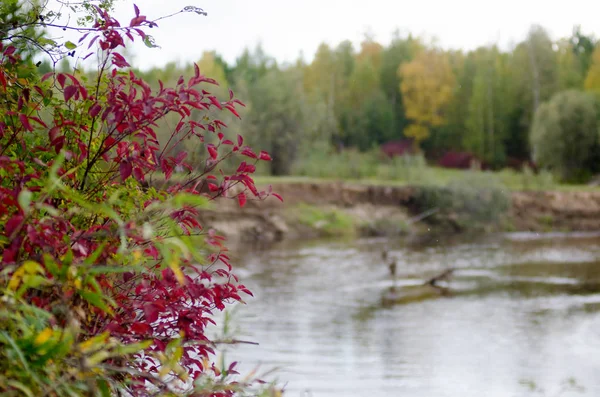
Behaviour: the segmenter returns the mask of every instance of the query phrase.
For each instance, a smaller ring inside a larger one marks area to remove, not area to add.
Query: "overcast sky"
[[[530,25],[536,23],[546,27],[554,39],[570,35],[575,24],[581,25],[584,32],[600,36],[600,0],[372,0],[366,1],[342,0],[137,0],[142,13],[153,19],[179,10],[188,5],[200,6],[208,13],[207,17],[190,14],[180,15],[160,23],[159,28],[151,31],[162,48],[151,50],[136,45],[134,64],[139,67],[159,66],[171,61],[197,61],[204,50],[215,50],[232,63],[245,47],[254,47],[260,40],[266,52],[281,61],[295,61],[301,52],[309,62],[318,46],[323,41],[333,45],[348,38],[358,45],[367,31],[372,32],[376,40],[384,44],[388,43],[394,30],[437,38],[440,45],[446,48],[472,49],[478,46],[496,42],[503,46],[507,46],[524,38]],[[124,23],[133,15],[133,0],[120,0],[116,15]]]

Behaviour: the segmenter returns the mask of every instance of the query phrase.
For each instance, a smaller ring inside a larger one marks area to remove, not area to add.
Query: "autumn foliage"
[[[196,395],[227,396],[248,391],[257,384],[251,377],[236,379],[236,363],[225,366],[215,364],[215,347],[232,340],[210,340],[206,328],[215,322],[214,313],[252,293],[234,275],[223,237],[202,227],[196,216],[217,198],[237,200],[242,207],[250,199],[264,199],[275,192],[257,190],[252,177],[257,161],[270,161],[269,153],[252,151],[240,136],[227,136],[224,122],[210,117],[216,110],[236,114],[241,103],[231,91],[229,98],[216,98],[209,90],[218,83],[204,76],[197,66],[193,75],[180,78],[176,85],[155,91],[131,70],[122,50],[131,42],[148,39],[146,29],[158,26],[135,7],[130,23],[124,27],[103,8],[89,6],[90,26],[67,29],[83,32],[76,49],[83,59],[97,53],[98,69],[91,77],[82,73],[49,73],[39,77],[33,64],[22,57],[16,34],[0,35],[0,311],[0,395],[117,395]],[[182,140],[195,140],[206,159],[203,169],[195,169],[186,162],[187,152],[174,150]],[[176,114],[180,120],[163,143],[157,137],[157,124],[167,115]],[[238,170],[228,175],[221,171],[221,163],[240,157]],[[23,14],[22,25],[35,26],[45,19],[40,15]]]

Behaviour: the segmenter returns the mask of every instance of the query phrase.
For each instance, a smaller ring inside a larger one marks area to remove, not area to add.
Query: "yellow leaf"
[[[39,345],[43,344],[48,341],[53,334],[53,332],[51,328],[46,328],[35,338],[34,343],[35,345]]]
[[[99,345],[104,343],[109,336],[109,332],[105,332],[103,333],[80,343],[79,345],[79,349],[84,353],[85,353],[91,350],[95,347]]]
[[[170,262],[169,266],[174,273],[175,276],[178,281],[182,286],[185,282],[184,274],[179,266],[178,260],[174,260]]]
[[[33,261],[27,261],[17,269],[13,274],[8,284],[8,289],[15,291],[19,286],[23,277],[26,273],[28,274],[43,273],[43,268],[37,263]]]
[[[18,287],[25,272],[25,268],[21,267],[15,271],[12,276],[8,284],[8,289],[11,290],[15,291]]]
[[[158,375],[161,379],[162,378],[168,375],[171,371],[171,370],[170,366],[166,365],[163,365],[160,370]]]

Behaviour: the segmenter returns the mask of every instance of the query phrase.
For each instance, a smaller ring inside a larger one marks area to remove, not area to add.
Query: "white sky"
[[[187,5],[199,6],[209,13],[207,17],[190,14],[182,14],[161,22],[159,28],[151,31],[162,49],[147,49],[140,43],[135,47],[133,63],[143,69],[164,64],[170,61],[197,61],[204,50],[216,50],[231,64],[246,46],[252,48],[260,41],[267,53],[281,61],[295,61],[302,50],[305,60],[311,60],[318,45],[324,41],[333,45],[348,38],[356,44],[360,43],[366,31],[371,31],[377,41],[387,45],[393,31],[398,28],[401,32],[437,38],[440,45],[446,48],[472,49],[478,46],[496,42],[503,46],[507,46],[524,38],[530,25],[536,23],[545,26],[554,38],[569,36],[575,24],[580,24],[584,33],[592,33],[600,37],[600,0],[372,0],[366,1],[344,0],[136,0],[142,12],[151,19],[180,10]],[[120,0],[115,17],[126,24],[133,15],[133,0]]]

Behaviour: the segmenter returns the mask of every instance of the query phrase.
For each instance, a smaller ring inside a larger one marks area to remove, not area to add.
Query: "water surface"
[[[509,234],[475,239],[434,239],[424,244],[412,244],[402,240],[368,239],[346,242],[316,242],[291,245],[249,255],[238,266],[240,276],[256,296],[233,313],[239,336],[258,342],[260,346],[238,346],[228,353],[228,358],[241,361],[243,370],[249,370],[260,364],[262,369],[278,367],[277,377],[286,384],[287,396],[422,396],[426,397],[539,396],[600,396],[600,237],[592,235],[565,235]],[[413,289],[429,277],[451,266],[458,269],[450,284],[451,296],[433,296],[395,305],[382,305],[382,297],[392,284],[387,267],[381,260],[382,249],[387,249],[398,264],[398,289]]]

